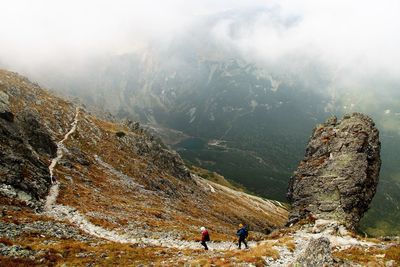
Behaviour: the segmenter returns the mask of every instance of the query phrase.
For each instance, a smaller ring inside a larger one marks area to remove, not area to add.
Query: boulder
[[[11,111],[10,108],[9,97],[5,92],[1,91],[0,92],[0,118],[11,122],[14,120],[14,115]]]
[[[288,198],[292,205],[289,217],[289,223],[298,221],[311,215],[319,219],[334,220],[350,229],[354,229],[368,208],[377,188],[381,163],[379,133],[372,119],[360,113],[345,116],[338,122],[335,116],[329,119],[323,124],[319,125],[314,129],[306,150],[305,156],[289,181]]]
[[[331,251],[330,242],[328,238],[324,237],[321,237],[317,239],[312,238],[309,242],[304,252],[301,254],[299,256],[294,263],[293,266],[312,267],[318,267],[333,266],[334,262],[332,258]]]
[[[0,91],[0,112],[4,112],[5,110],[9,110],[9,98],[8,94],[4,93],[6,92]]]

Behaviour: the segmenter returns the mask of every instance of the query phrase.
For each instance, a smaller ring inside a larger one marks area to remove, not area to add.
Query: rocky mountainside
[[[10,101],[14,101],[4,91],[0,91],[0,105],[1,153],[0,151],[1,175],[0,181],[4,190],[8,185],[15,189],[14,193],[21,194],[26,197],[35,199],[44,198],[47,194],[50,183],[46,158],[55,157],[57,148],[47,128],[41,122],[39,113],[32,110],[24,109],[19,112],[17,117],[11,108]],[[21,97],[22,92],[15,88],[11,88],[10,92],[17,97]]]
[[[194,241],[199,237],[199,226],[209,227],[214,243],[209,246],[217,252],[234,249],[232,241],[238,223],[243,222],[251,226],[253,244],[284,224],[287,218],[287,210],[279,202],[267,200],[228,188],[204,179],[189,171],[179,156],[147,133],[136,123],[128,121],[119,124],[98,119],[80,107],[55,96],[17,74],[1,70],[0,75],[0,118],[1,174],[0,197],[2,213],[0,221],[0,253],[2,262],[20,262],[27,265],[37,264],[52,265],[64,262],[108,264],[135,264],[139,262],[158,262],[175,257],[191,259],[175,255],[201,249],[200,243]],[[125,253],[135,253],[119,260],[115,254]],[[149,247],[142,257],[137,255],[142,253],[143,247]]]
[[[362,266],[369,262],[375,266],[396,266],[400,261],[400,247],[398,239],[379,240],[361,238],[341,227],[343,222],[307,216],[290,228],[283,227],[288,218],[288,211],[282,204],[250,195],[238,190],[222,177],[214,173],[212,178],[220,184],[201,178],[211,174],[196,167],[187,169],[178,154],[168,149],[134,122],[113,123],[93,116],[82,107],[57,97],[17,74],[1,70],[0,75],[0,160],[1,164],[0,205],[0,263],[5,266],[109,266],[113,265],[126,266],[287,266],[291,264],[303,266]],[[364,150],[359,151],[362,159],[372,159],[372,163],[379,163],[376,135],[372,134],[365,144],[356,138],[350,138],[347,152],[351,155],[359,143]],[[249,250],[237,250],[233,241],[239,221],[250,225]],[[369,120],[359,115],[347,119],[348,130],[363,132],[363,126],[375,133]],[[198,241],[200,226],[206,226],[211,234],[210,250],[204,253]],[[317,139],[313,149],[306,150],[311,159],[324,151],[336,152],[333,140],[319,147]],[[339,130],[345,123],[330,122],[315,134],[330,139],[332,130]],[[356,191],[357,199],[369,203],[371,195],[360,196]],[[335,155],[327,160],[343,164]],[[340,200],[354,199],[343,194]],[[295,204],[291,214],[295,214],[299,210]],[[293,190],[292,198],[296,199],[297,190]],[[375,178],[373,174],[365,178]]]

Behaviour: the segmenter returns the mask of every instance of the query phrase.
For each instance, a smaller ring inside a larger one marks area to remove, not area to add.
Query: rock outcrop
[[[306,150],[305,157],[298,167],[289,183],[288,198],[293,206],[289,216],[289,222],[295,222],[308,216],[337,221],[350,229],[354,229],[367,209],[376,191],[381,163],[379,133],[372,119],[360,113],[355,113],[351,115],[346,115],[341,121],[337,121],[336,117],[329,118],[326,123],[317,126],[314,130]]]
[[[47,157],[49,158],[54,156],[57,148],[50,135],[41,123],[37,115],[32,111],[26,111],[16,116],[9,111],[5,111],[6,116],[0,116],[0,184],[8,185],[6,192],[13,191],[16,196],[20,191],[24,192],[30,197],[37,200],[45,197],[50,186],[50,175],[48,169],[48,164],[41,159]],[[0,189],[0,194],[4,195],[5,191]]]

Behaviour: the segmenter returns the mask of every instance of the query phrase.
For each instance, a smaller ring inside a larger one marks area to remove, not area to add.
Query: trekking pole
[[[236,240],[233,240],[231,244],[229,245],[228,250],[230,250],[232,246],[232,244],[235,244],[236,246]]]

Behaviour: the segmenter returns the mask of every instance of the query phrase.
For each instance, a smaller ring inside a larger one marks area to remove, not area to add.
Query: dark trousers
[[[248,248],[247,241],[246,243],[245,238],[239,238],[239,242],[238,245],[240,250],[241,248],[241,243],[244,243],[245,247]]]
[[[209,250],[208,249],[206,242],[207,241],[201,241],[201,244],[204,246],[205,250]]]

